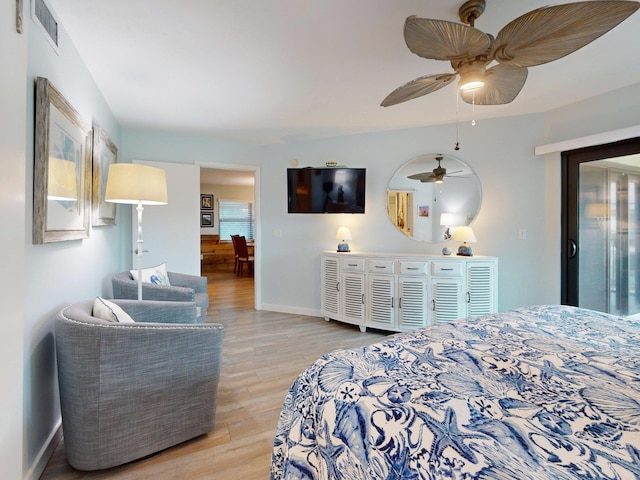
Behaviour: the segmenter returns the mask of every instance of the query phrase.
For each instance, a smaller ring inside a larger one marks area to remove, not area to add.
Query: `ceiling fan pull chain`
[[[457,89],[456,92],[456,140],[454,150],[457,151],[460,149],[459,142],[459,122],[458,118],[459,102],[459,97]]]
[[[473,118],[471,124],[473,126],[477,125],[476,124],[475,115],[475,92],[473,92],[472,97],[472,108]]]

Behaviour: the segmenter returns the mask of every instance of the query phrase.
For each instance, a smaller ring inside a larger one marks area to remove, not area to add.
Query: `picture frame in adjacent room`
[[[200,225],[202,227],[213,227],[213,212],[201,212],[201,216]]]
[[[93,133],[92,172],[92,226],[101,226],[116,225],[116,213],[117,211],[115,203],[105,201],[105,194],[108,175],[110,165],[117,163],[118,157],[118,152],[117,148],[113,142],[102,128],[98,126],[94,126]]]
[[[88,238],[90,231],[91,161],[92,130],[90,126],[56,88],[46,78],[38,77],[36,81],[35,104],[35,126],[33,244],[39,244]]]
[[[423,205],[425,206],[419,206],[418,209],[418,216],[421,217],[429,217],[429,206],[427,205]]]
[[[214,198],[212,194],[201,194],[201,210],[213,210],[213,202]]]

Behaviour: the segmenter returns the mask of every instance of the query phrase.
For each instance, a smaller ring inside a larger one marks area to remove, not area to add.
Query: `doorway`
[[[640,137],[610,144],[570,151],[562,153],[562,303],[625,316],[640,314]]]
[[[260,252],[259,231],[253,231],[255,240],[253,249],[255,272],[253,277],[244,276],[238,277],[234,270],[234,249],[226,227],[231,223],[235,225],[240,219],[235,216],[230,218],[226,214],[222,220],[226,222],[221,229],[221,204],[225,206],[225,211],[229,211],[229,205],[248,205],[251,212],[253,224],[258,224],[260,212],[258,203],[259,195],[259,167],[235,165],[200,163],[200,194],[212,197],[212,226],[201,227],[201,244],[202,274],[208,277],[211,284],[217,284],[218,306],[224,308],[245,307],[250,303],[254,309],[260,309]]]

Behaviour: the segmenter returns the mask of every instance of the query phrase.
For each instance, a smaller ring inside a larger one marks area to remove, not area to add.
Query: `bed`
[[[299,375],[286,396],[275,435],[271,468],[271,479],[615,479],[640,478],[640,321],[567,306],[536,306],[429,327],[388,337],[384,341],[354,350],[338,350],[320,358]]]

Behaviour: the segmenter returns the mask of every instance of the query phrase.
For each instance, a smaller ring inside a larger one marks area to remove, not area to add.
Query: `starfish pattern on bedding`
[[[440,371],[440,365],[444,362],[450,362],[449,358],[445,358],[434,354],[433,348],[428,347],[423,351],[421,351],[410,348],[405,349],[412,354],[415,358],[413,364],[419,366],[428,365]]]
[[[450,406],[446,410],[444,419],[441,423],[428,415],[420,412],[416,412],[435,437],[431,447],[431,458],[440,458],[447,447],[451,447],[464,458],[470,462],[477,463],[477,459],[474,453],[464,442],[465,439],[482,439],[487,437],[478,434],[464,433],[458,428],[456,415],[454,410]]]

